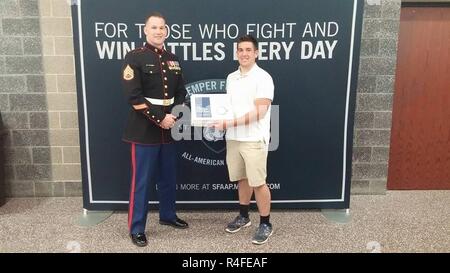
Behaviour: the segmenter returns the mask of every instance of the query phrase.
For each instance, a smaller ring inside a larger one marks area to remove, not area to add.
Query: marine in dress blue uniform
[[[149,188],[152,180],[157,183],[159,202],[159,210],[160,224],[168,225],[178,228],[187,228],[188,224],[176,216],[175,204],[176,194],[176,149],[172,139],[170,129],[175,121],[175,117],[169,113],[175,105],[183,104],[186,94],[181,68],[178,58],[173,54],[165,50],[162,43],[165,38],[165,30],[160,27],[166,23],[161,14],[151,14],[147,20],[146,27],[147,42],[144,46],[131,51],[126,55],[122,70],[122,80],[126,97],[131,106],[126,127],[123,136],[123,140],[131,144],[131,162],[132,168],[128,220],[129,231],[133,243],[139,246],[147,246],[147,240],[145,234],[145,228],[148,212]]]

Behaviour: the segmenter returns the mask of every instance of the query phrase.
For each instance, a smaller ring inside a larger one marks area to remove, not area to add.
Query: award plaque
[[[231,106],[231,97],[227,94],[196,94],[191,96],[190,100],[191,104],[191,126],[206,126],[216,121],[231,119],[233,119],[233,114]]]

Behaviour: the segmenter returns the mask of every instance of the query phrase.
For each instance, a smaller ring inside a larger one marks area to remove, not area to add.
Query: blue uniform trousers
[[[176,148],[174,144],[143,145],[132,143],[131,148],[132,177],[131,181],[130,194],[128,217],[128,223],[130,234],[142,233],[145,232],[145,227],[147,218],[149,197],[149,188],[151,181],[156,180],[159,200],[159,212],[160,220],[167,221],[171,221],[176,219],[175,205],[176,189]]]

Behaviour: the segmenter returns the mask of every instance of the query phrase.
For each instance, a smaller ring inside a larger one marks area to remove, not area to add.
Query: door
[[[402,7],[401,14],[394,101],[390,152],[387,189],[450,189],[450,7]]]

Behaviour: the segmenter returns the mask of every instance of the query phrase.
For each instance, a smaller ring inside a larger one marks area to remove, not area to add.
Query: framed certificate
[[[222,120],[233,119],[233,114],[231,106],[231,97],[227,94],[195,94],[190,97],[191,107],[191,126],[206,126],[212,122]]]

